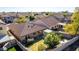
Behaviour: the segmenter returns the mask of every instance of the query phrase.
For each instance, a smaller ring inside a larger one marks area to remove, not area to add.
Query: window
[[[0,30],[2,30],[2,27],[0,27]]]

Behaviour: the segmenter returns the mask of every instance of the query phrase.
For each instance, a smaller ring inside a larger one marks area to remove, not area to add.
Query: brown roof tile
[[[51,16],[49,17],[43,18],[39,20],[29,23],[15,24],[14,23],[9,25],[10,30],[17,36],[24,36],[35,32],[49,28],[51,28],[55,26],[56,25],[58,25],[56,24],[60,22]]]
[[[9,27],[12,32],[17,36],[22,36],[30,34],[44,29],[47,27],[41,26],[40,26],[32,24],[26,23],[22,23],[24,24],[10,24]]]
[[[47,17],[43,19],[40,20],[46,24],[48,28],[52,28],[53,27],[59,23],[61,22],[59,21],[55,18],[52,16],[48,16],[50,17]]]

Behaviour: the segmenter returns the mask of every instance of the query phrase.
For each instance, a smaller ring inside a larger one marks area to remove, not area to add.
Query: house
[[[2,20],[6,23],[12,23],[15,17],[11,16],[5,16],[5,18],[4,16]]]
[[[67,13],[66,17],[65,15],[64,17],[63,13],[54,13],[53,17],[60,21],[60,22],[67,23],[71,22],[71,13]]]
[[[43,30],[48,29],[54,29],[59,27],[58,24],[59,23],[61,22],[57,20],[51,16],[48,17],[44,18],[43,18],[39,20],[26,23],[18,24],[17,23],[13,23],[8,25],[9,29],[9,30],[14,36],[20,40],[21,40],[21,41],[26,39],[27,41],[28,38],[32,38],[41,37],[43,34]]]
[[[44,32],[41,31],[47,28],[44,26],[31,24],[27,23],[22,23],[24,24],[10,24],[9,27],[11,33],[16,37],[21,40],[24,40],[30,38],[28,39],[32,38],[37,37],[35,36],[40,35]],[[39,34],[38,35],[38,33],[39,33]]]
[[[8,29],[7,25],[1,23],[0,26],[0,50],[2,48],[4,44],[12,40],[14,40],[14,38],[12,38],[12,37],[8,35]]]
[[[2,44],[4,39],[5,42],[4,37],[6,37],[7,34],[7,28],[5,24],[1,21],[0,22],[0,46],[1,48],[3,44]],[[6,39],[7,39],[8,38],[6,38]]]
[[[60,21],[56,18],[53,16],[47,16],[49,17],[44,17],[40,19],[39,19],[36,21],[31,23],[35,24],[39,24],[48,28],[49,29],[56,30],[62,28],[62,25],[60,24],[61,22],[62,21]],[[63,24],[64,23],[62,23],[62,24]]]
[[[65,23],[70,23],[71,21],[71,16],[66,16],[64,20]]]
[[[0,50],[3,50],[3,46],[7,43],[8,43],[12,42],[10,43],[14,45],[8,45],[7,47],[15,45],[12,43],[16,43],[15,40],[16,39],[12,36],[7,35],[9,34],[0,34]]]
[[[0,14],[1,16],[2,21],[4,21],[6,23],[12,23],[17,16],[17,13],[13,12],[3,12]]]

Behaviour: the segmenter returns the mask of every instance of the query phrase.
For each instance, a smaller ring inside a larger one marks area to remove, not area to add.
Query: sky
[[[4,12],[2,11],[7,12],[32,12],[30,11],[35,12],[40,12],[43,11],[41,12],[48,11],[53,12],[66,11],[73,12],[75,7],[0,7],[0,12]]]

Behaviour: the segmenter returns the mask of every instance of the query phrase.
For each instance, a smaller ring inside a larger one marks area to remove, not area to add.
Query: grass
[[[8,49],[8,51],[16,51],[15,47],[11,47],[13,48]]]
[[[30,49],[33,51],[38,51],[43,50],[49,47],[45,44],[44,45],[44,40],[41,40],[37,42],[28,47]]]

